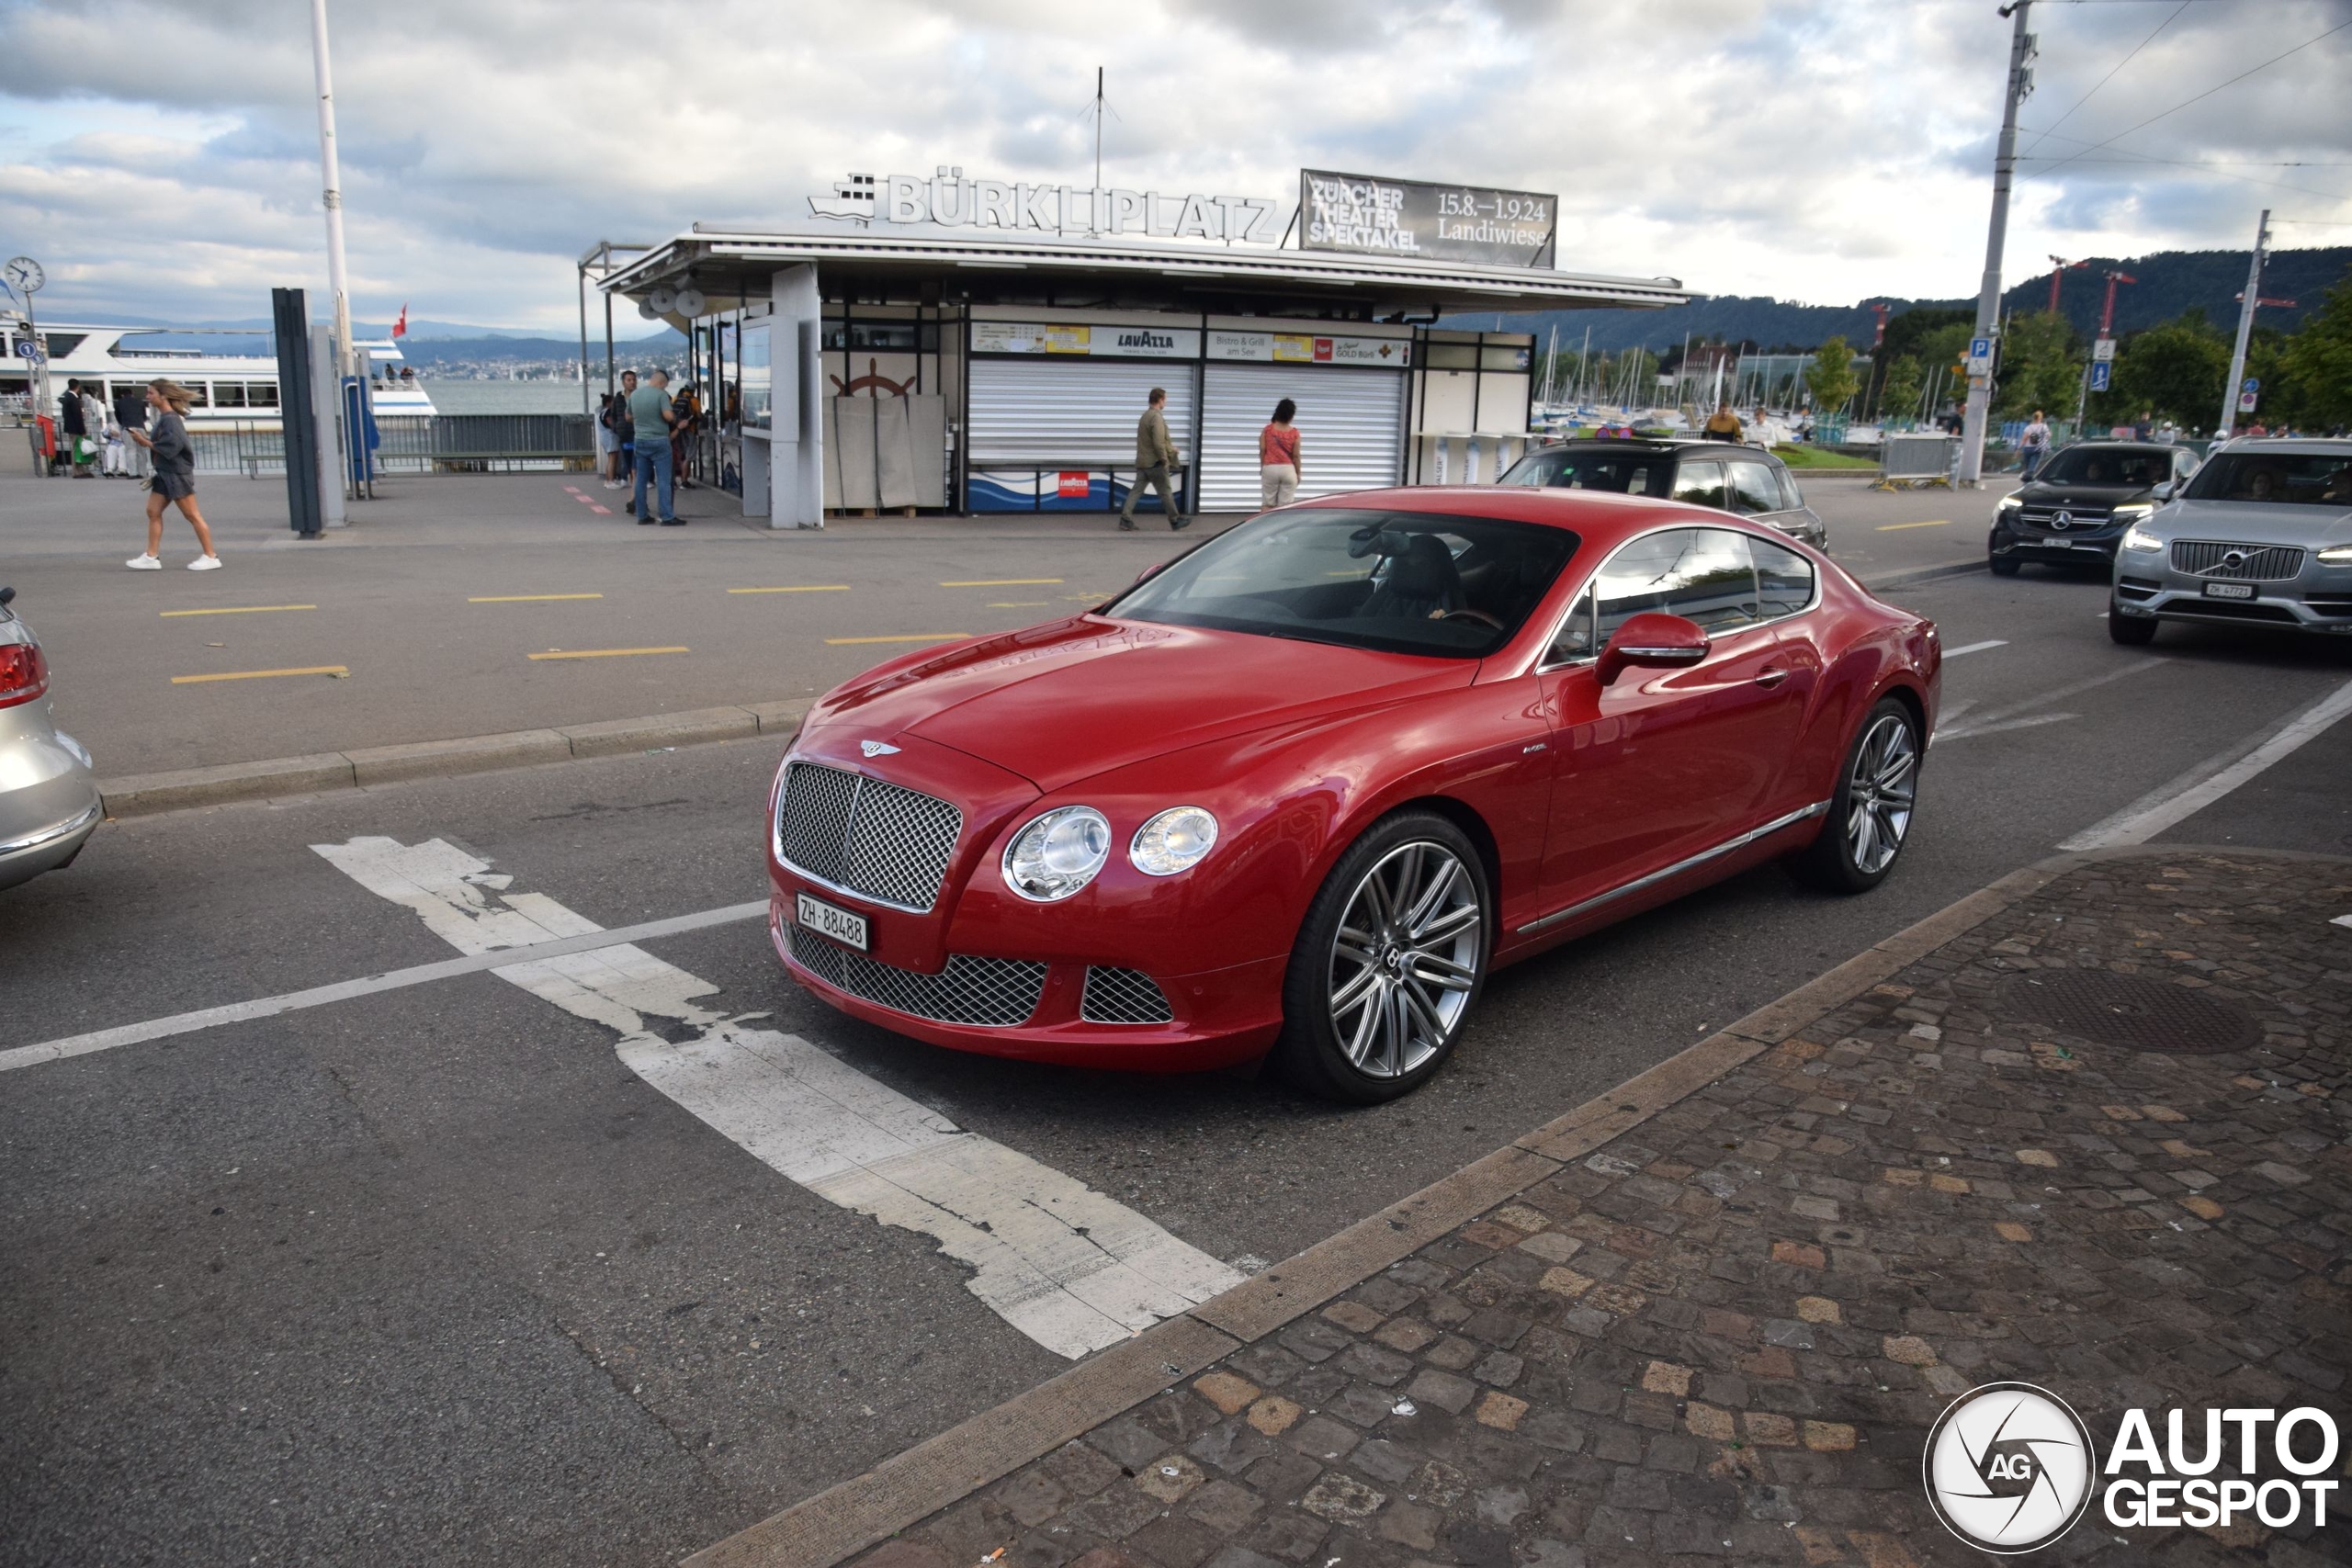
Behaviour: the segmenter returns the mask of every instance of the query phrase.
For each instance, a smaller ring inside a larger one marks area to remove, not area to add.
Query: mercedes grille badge
[[[2055,512],[2051,520],[2052,528],[2058,530],[2066,530],[2072,526],[2074,520],[2071,511],[2062,510]]]
[[[869,759],[888,754],[897,754],[901,749],[882,741],[867,739],[860,741],[860,747],[864,755]]]

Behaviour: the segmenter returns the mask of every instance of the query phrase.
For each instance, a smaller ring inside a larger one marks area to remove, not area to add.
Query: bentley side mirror
[[[1693,666],[1704,660],[1711,649],[1711,640],[1697,624],[1682,616],[1653,612],[1630,616],[1611,636],[1597,661],[1596,673],[1602,685],[1611,684],[1628,667],[1671,669]]]

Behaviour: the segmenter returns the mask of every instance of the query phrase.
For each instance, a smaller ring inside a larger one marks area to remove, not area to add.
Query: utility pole
[[[2076,438],[2080,439],[2086,411],[2086,398],[2095,366],[2101,363],[2112,364],[2111,327],[2115,306],[2117,285],[2121,284],[2135,284],[2137,279],[2118,270],[2109,270],[2105,275],[2107,285],[2098,336],[2091,364],[2086,366],[2078,396],[2078,405],[2075,418]]]
[[[335,124],[330,66],[326,0],[311,0],[314,61],[327,237],[329,282],[334,309],[334,344],[338,375],[346,378],[354,374],[352,341]]]
[[[2269,209],[2264,209],[2259,220],[2225,389],[2222,413],[2215,438],[2227,441],[2233,434],[2240,388],[2255,315],[2259,303],[2261,274],[2267,247]]]
[[[2027,30],[2031,0],[2016,0],[1999,12],[2014,20],[2003,120],[1997,146],[1985,267],[1980,292],[1974,334],[1977,339],[1996,338],[2001,299],[2001,278],[2008,205],[2015,164],[2018,106],[2032,88],[2030,63],[2035,53],[2035,38]],[[1972,487],[1980,485],[1992,384],[1991,364],[1986,360],[1981,368],[1971,367],[1956,482]]]

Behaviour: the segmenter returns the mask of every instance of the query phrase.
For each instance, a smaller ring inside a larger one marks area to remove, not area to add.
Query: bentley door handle
[[[1767,668],[1756,677],[1754,684],[1768,688],[1776,686],[1786,679],[1789,672],[1785,668]]]

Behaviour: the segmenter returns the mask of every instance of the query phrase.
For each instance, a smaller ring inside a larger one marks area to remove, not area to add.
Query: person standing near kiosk
[[[1122,531],[1136,531],[1133,512],[1147,485],[1155,488],[1173,532],[1188,526],[1191,520],[1181,516],[1171,490],[1170,476],[1182,459],[1169,434],[1163,411],[1167,394],[1163,388],[1153,387],[1148,393],[1147,410],[1138,422],[1136,456],[1137,476],[1122,510],[1118,525]]]

